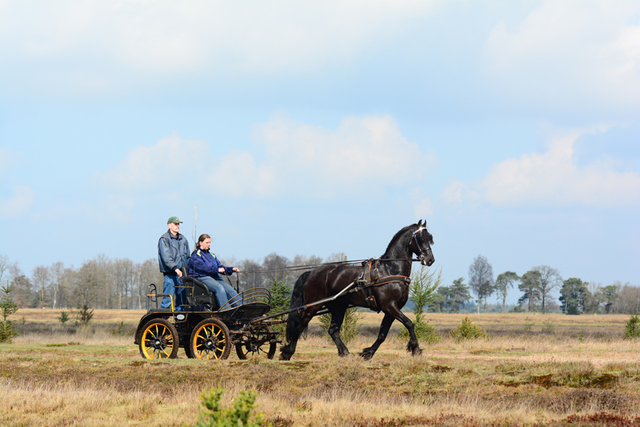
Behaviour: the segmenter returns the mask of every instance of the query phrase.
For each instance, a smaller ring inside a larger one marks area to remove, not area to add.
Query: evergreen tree
[[[563,282],[563,285],[560,291],[560,299],[562,312],[571,315],[577,315],[583,313],[585,310],[585,302],[591,295],[584,282],[578,278],[569,278]]]
[[[602,292],[604,301],[605,314],[611,314],[613,305],[614,305],[618,297],[618,289],[616,285],[610,285],[602,288]]]
[[[451,308],[451,287],[439,286],[436,291],[433,297],[433,302],[429,306],[429,311],[434,312],[449,312]]]
[[[271,307],[268,314],[273,314],[282,312],[290,308],[291,295],[292,291],[291,287],[285,283],[283,274],[283,278],[279,280],[277,278],[271,284],[270,290],[271,298]],[[284,332],[286,328],[285,324],[277,324],[273,326],[274,330],[281,332]]]
[[[538,284],[540,279],[540,272],[536,270],[530,270],[524,274],[521,278],[520,284],[518,285],[518,289],[524,293],[518,300],[518,304],[523,304],[527,302],[529,312],[534,312],[536,305],[540,298],[539,288]]]
[[[0,309],[3,319],[0,323],[0,342],[11,342],[13,337],[17,336],[18,334],[11,320],[7,320],[9,316],[17,312],[19,307],[11,298],[9,294],[14,290],[13,286],[4,286],[0,288],[3,293],[2,299],[0,302]]]
[[[461,307],[464,311],[464,307],[467,301],[471,300],[470,288],[464,283],[464,278],[461,277],[453,281],[453,285],[451,287],[451,306],[452,312],[459,312]]]
[[[289,309],[290,305],[292,289],[289,285],[285,283],[284,279],[279,280],[276,278],[271,284],[270,290],[271,298],[271,308],[269,313],[278,313]]]
[[[509,288],[513,288],[514,283],[521,279],[515,272],[507,271],[498,275],[495,283],[495,287],[498,294],[502,296],[502,313],[506,312],[506,299]]]

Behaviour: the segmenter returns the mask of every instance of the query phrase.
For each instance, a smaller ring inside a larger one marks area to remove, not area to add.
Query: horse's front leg
[[[386,313],[382,321],[378,336],[376,340],[372,346],[364,349],[359,355],[366,360],[370,360],[372,358],[379,347],[385,340],[387,336],[391,326],[394,320],[394,317],[388,313]]]
[[[341,339],[340,334],[341,327],[343,323],[346,311],[346,307],[336,307],[330,309],[331,317],[331,322],[328,331],[329,334],[333,340],[338,350],[338,354],[342,357],[350,354],[348,349]]]
[[[419,343],[415,333],[414,326],[413,322],[407,317],[398,309],[396,317],[407,329],[410,335],[410,339],[407,345],[407,351],[411,352],[413,356],[417,356],[421,355],[422,351],[419,346]]]

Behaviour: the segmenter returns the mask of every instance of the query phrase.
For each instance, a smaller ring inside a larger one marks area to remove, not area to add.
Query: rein
[[[370,258],[365,259],[346,261],[340,261],[317,264],[291,266],[273,269],[261,270],[240,271],[239,273],[248,274],[259,274],[276,272],[283,271],[298,271],[312,269],[323,266],[330,265],[351,265],[362,264],[372,259]],[[379,258],[378,260],[387,261],[401,261],[420,262],[420,258],[415,258],[405,259],[407,258],[383,259]]]
[[[329,265],[354,265],[361,264],[364,268],[367,264],[371,265],[372,261],[393,261],[416,262],[420,262],[421,258],[411,258],[372,258],[346,261],[337,261],[317,264],[301,265],[284,267],[273,269],[256,270],[246,271],[241,271],[238,273],[249,274],[260,274],[284,271],[303,271]],[[410,242],[415,243],[417,249],[422,252],[424,241],[420,232],[426,230],[426,226],[421,224],[412,234]],[[398,277],[404,277],[406,276],[396,276]],[[395,276],[388,276],[391,277],[397,277]]]

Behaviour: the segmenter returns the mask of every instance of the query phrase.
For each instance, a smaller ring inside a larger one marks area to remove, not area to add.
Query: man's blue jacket
[[[227,267],[222,264],[214,254],[211,254],[209,250],[197,249],[193,251],[189,260],[189,276],[196,278],[198,277],[209,276],[215,279],[221,278],[218,269],[221,267],[225,269],[225,274],[230,276],[233,272],[233,267]]]
[[[158,256],[159,268],[162,273],[170,275],[176,275],[175,270],[176,268],[180,269],[188,267],[189,251],[189,245],[187,239],[179,232],[175,237],[169,230],[160,237],[158,244]]]

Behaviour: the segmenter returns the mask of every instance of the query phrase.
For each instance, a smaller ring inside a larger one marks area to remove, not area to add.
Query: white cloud
[[[369,117],[346,117],[334,131],[294,121],[284,117],[277,117],[256,128],[255,136],[264,152],[264,160],[258,162],[252,154],[234,152],[220,158],[220,166],[211,177],[211,183],[220,185],[238,195],[247,194],[262,197],[285,195],[330,198],[340,195],[353,194],[372,188],[393,188],[422,178],[435,164],[435,156],[431,153],[423,154],[415,143],[409,142],[401,133],[395,121],[390,116],[373,116]]]
[[[21,155],[5,149],[0,149],[0,174],[8,170],[18,162],[23,160]]]
[[[13,196],[6,200],[0,200],[0,215],[14,218],[24,214],[30,209],[33,204],[35,197],[34,192],[30,187],[22,185],[13,187]]]
[[[633,205],[640,203],[640,175],[636,172],[618,172],[606,160],[580,167],[575,163],[574,144],[578,136],[592,132],[596,129],[560,133],[551,138],[546,152],[525,154],[518,158],[510,158],[493,165],[487,176],[478,184],[463,185],[459,182],[453,183],[445,191],[445,196],[449,202],[458,202],[467,201],[470,196],[477,195],[480,199],[493,205],[508,206],[582,206],[611,207]]]
[[[430,216],[434,213],[433,205],[430,197],[418,189],[413,189],[410,193],[410,197],[413,203],[414,209],[414,216],[417,218],[422,218]]]
[[[213,163],[213,156],[209,153],[207,144],[200,140],[185,140],[175,134],[160,140],[155,146],[139,146],[130,150],[124,160],[113,169],[105,172],[97,172],[93,178],[95,183],[106,186],[116,191],[133,192],[139,192],[151,190],[158,190],[162,192],[169,192],[181,187],[188,178],[203,175]]]
[[[519,96],[526,95],[532,99],[543,97],[564,103],[596,98],[620,106],[620,104],[637,106],[640,102],[640,26],[636,17],[640,14],[640,3],[630,1],[600,1],[586,2],[578,0],[546,0],[530,12],[521,23],[512,26],[503,20],[494,27],[485,45],[486,71],[498,85]]]
[[[0,55],[12,62],[41,65],[34,70],[40,77],[85,82],[90,88],[108,90],[134,75],[147,81],[177,73],[210,74],[222,75],[283,73],[289,75],[316,69],[328,63],[342,64],[352,60],[355,53],[384,34],[392,34],[403,29],[403,22],[431,10],[435,1],[374,2],[356,1],[300,2],[254,2],[250,4],[224,1],[197,0],[188,2],[171,1],[161,2],[136,1],[116,2],[42,2],[36,7],[26,2],[4,2],[0,16]]]
[[[352,194],[356,195],[375,188],[383,191],[421,180],[436,163],[435,155],[421,152],[416,143],[408,141],[401,133],[396,122],[390,116],[346,117],[335,131],[299,122],[280,116],[255,127],[256,149],[252,151],[234,150],[216,157],[209,152],[209,145],[203,141],[181,139],[177,134],[163,139],[153,146],[140,146],[130,150],[122,161],[111,170],[95,173],[93,182],[115,192],[142,194],[146,192],[167,193],[177,189],[215,194],[222,192],[228,197],[282,198],[291,196],[332,198]],[[188,187],[197,182],[193,189]]]
[[[467,201],[472,200],[477,198],[477,194],[470,191],[467,185],[460,181],[454,180],[447,185],[443,191],[443,195],[445,202],[449,204],[460,205]]]

